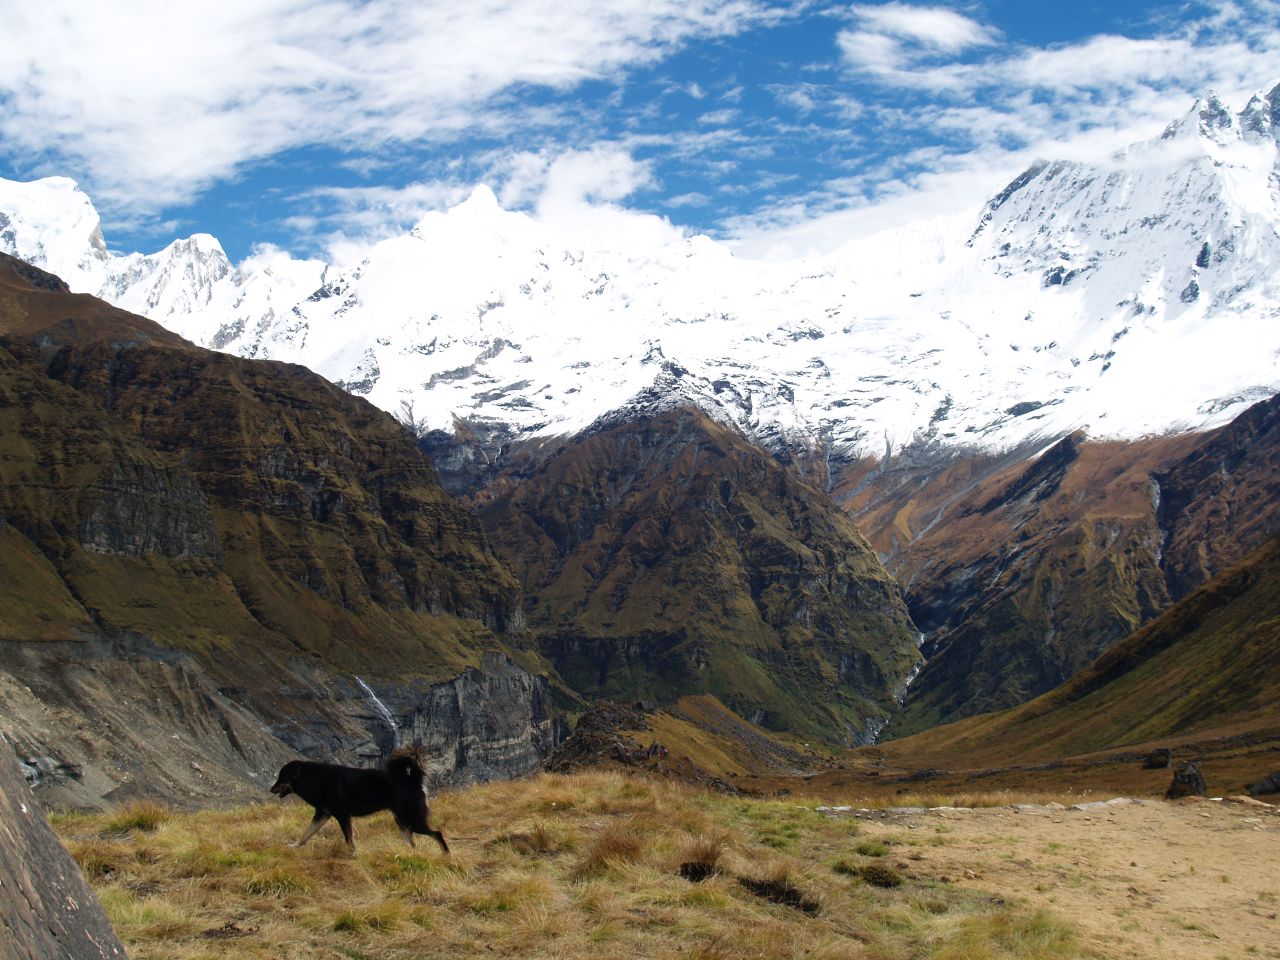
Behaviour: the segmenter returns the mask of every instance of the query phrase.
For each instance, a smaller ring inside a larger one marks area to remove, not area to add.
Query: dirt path
[[[1146,801],[1096,805],[1091,809],[1017,809],[939,810],[907,815],[874,813],[863,834],[897,842],[890,855],[913,875],[951,881],[1047,909],[1079,928],[1088,947],[1104,958],[1193,958],[1242,960],[1280,956],[1280,808],[1231,802]]]

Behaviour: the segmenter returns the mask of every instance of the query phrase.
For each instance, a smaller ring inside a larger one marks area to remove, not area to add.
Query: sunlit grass
[[[443,826],[454,854],[404,844],[389,816],[357,820],[354,857],[331,824],[301,850],[287,846],[304,829],[310,809],[294,801],[225,810],[144,816],[142,808],[54,818],[60,834],[95,886],[133,959],[151,958],[488,957],[554,958],[643,957],[897,958],[1006,960],[1081,957],[1070,928],[1014,903],[998,905],[960,886],[904,877],[897,887],[877,887],[865,872],[894,848],[857,838],[857,826],[793,802],[744,800],[611,773],[596,772],[567,776],[549,775],[440,795],[432,801],[433,818]]]

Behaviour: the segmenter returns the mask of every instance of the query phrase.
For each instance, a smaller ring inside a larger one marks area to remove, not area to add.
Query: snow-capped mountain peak
[[[1255,94],[1250,100],[1239,116],[1239,126],[1244,137],[1249,140],[1269,140],[1280,143],[1280,82],[1268,92]]]
[[[505,210],[486,186],[449,210],[429,213],[408,233],[373,244],[342,268],[265,249],[235,269],[207,234],[176,242],[154,255],[107,256],[91,205],[69,180],[0,185],[2,247],[62,274],[73,285],[158,320],[192,340],[235,353],[300,362],[423,429],[451,430],[462,419],[503,440],[572,433],[641,409],[691,401],[775,449],[816,446],[834,455],[877,454],[912,441],[999,448],[1086,428],[1095,434],[1127,436],[1220,423],[1254,398],[1280,390],[1280,84],[1236,112],[1210,93],[1161,135],[1096,164],[1055,161],[1034,164],[969,217],[927,220],[851,242],[826,258],[785,264],[743,260],[709,238],[684,236],[670,225],[601,208],[567,221]]]
[[[57,273],[75,289],[85,289],[86,279],[100,276],[110,258],[101,229],[99,216],[88,197],[73,180],[65,177],[51,177],[29,183],[18,183],[0,179],[0,249]]]

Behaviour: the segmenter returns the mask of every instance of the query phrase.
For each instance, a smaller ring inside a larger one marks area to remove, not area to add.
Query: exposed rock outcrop
[[[327,685],[337,707],[364,739],[343,739],[342,728],[320,712],[274,725],[272,731],[303,755],[318,758],[349,755],[371,761],[385,757],[399,743],[419,743],[431,761],[426,772],[432,785],[455,785],[524,775],[538,768],[546,755],[568,733],[562,718],[552,714],[550,686],[545,677],[533,675],[504,655],[487,654],[479,668],[468,669],[455,678],[434,683],[421,678],[371,681],[345,678]]]
[[[1248,791],[1251,796],[1257,796],[1273,794],[1280,794],[1280,771],[1265,777],[1248,787]]]
[[[81,872],[52,830],[16,764],[12,746],[0,736],[0,882],[0,921],[3,925],[3,956],[8,960],[107,960],[126,956],[102,906]]]
[[[906,692],[903,712],[887,727],[886,736],[900,736],[964,717],[1021,703],[1060,684],[1188,592],[1245,557],[1280,528],[1280,397],[1256,404],[1230,424],[1208,433],[1161,436],[1133,442],[1089,441],[1074,433],[1045,449],[941,458],[937,449],[914,447],[881,464],[848,466],[835,489],[904,587],[927,661]]]
[[[1207,787],[1203,776],[1196,765],[1192,762],[1187,762],[1179,769],[1175,773],[1171,783],[1164,796],[1169,799],[1176,799],[1189,796],[1195,796],[1204,797],[1208,795]]]
[[[1235,563],[1280,530],[1280,395],[1254,405],[1230,424],[1204,437],[1202,443],[1190,454],[1154,475],[1159,493],[1158,520],[1165,541],[1160,564],[1174,598],[1181,597]]]

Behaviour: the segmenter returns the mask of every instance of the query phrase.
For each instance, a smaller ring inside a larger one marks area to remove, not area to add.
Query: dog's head
[[[294,792],[294,785],[302,770],[302,765],[300,761],[291,761],[282,767],[275,782],[270,788],[271,793],[280,797],[284,797]]]

